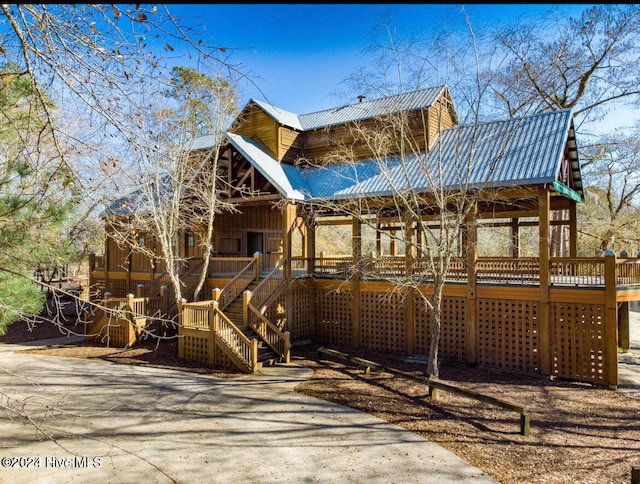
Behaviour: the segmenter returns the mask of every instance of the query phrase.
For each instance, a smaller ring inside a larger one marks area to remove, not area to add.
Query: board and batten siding
[[[280,151],[279,138],[279,125],[271,116],[266,113],[258,106],[252,105],[249,109],[243,116],[241,122],[235,126],[233,132],[238,135],[253,139],[261,144],[269,153],[273,157],[277,159]]]

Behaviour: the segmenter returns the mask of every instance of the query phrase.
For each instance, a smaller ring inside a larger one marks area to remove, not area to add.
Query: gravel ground
[[[633,466],[640,466],[640,394],[609,390],[589,385],[443,362],[441,366],[441,378],[443,382],[527,407],[532,424],[529,437],[520,435],[519,414],[443,392],[437,400],[429,399],[426,386],[382,372],[365,373],[361,368],[328,357],[319,359],[316,345],[294,346],[292,362],[312,368],[315,376],[295,389],[299,392],[352,407],[369,413],[417,433],[439,444],[503,483],[630,483]],[[176,340],[155,344],[146,343],[125,351],[84,342],[26,349],[41,354],[103,359],[124,364],[156,366],[232,378],[239,375],[177,360]],[[32,327],[23,323],[14,324],[0,342],[15,343],[62,336],[65,332],[79,330],[74,321],[68,320],[64,325],[43,324]],[[425,363],[407,361],[369,352],[351,353],[359,356],[421,377]],[[640,370],[640,350],[623,356]],[[636,330],[640,324],[636,318]]]

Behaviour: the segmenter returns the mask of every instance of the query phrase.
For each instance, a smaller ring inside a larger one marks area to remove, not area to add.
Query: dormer
[[[374,129],[382,128],[385,124],[384,118],[401,113],[408,113],[411,133],[420,151],[429,151],[442,131],[458,124],[457,116],[447,86],[439,86],[369,101],[361,95],[357,103],[303,115],[297,115],[260,101],[253,99],[249,101],[232,127],[231,132],[258,142],[278,163],[295,164],[302,158],[314,163],[321,163],[324,157],[342,145],[356,146],[353,153],[357,160],[369,159],[373,154],[363,144],[357,145],[350,129],[355,123]]]

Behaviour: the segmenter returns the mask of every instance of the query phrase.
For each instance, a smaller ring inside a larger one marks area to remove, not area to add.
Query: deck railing
[[[209,277],[233,277],[244,269],[250,262],[254,260],[254,257],[212,257],[210,260],[208,273]]]
[[[363,256],[356,265],[352,256],[325,256],[312,259],[297,259],[297,265],[315,268],[309,275],[320,278],[348,279],[358,270],[363,279],[392,279],[406,276],[406,259],[402,257],[381,256],[377,257]],[[476,282],[480,284],[508,284],[537,285],[540,281],[540,263],[538,258],[479,257],[475,266]],[[602,287],[605,283],[605,257],[581,257],[579,258],[551,258],[549,264],[550,285],[555,286],[575,286]],[[640,285],[640,258],[616,258],[616,286]],[[465,283],[468,278],[468,270],[466,260],[461,258],[452,258],[446,277],[447,281]],[[411,271],[414,276],[425,279],[429,272],[429,260],[419,258],[414,260]]]

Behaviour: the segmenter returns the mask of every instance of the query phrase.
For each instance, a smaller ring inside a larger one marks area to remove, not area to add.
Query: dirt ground
[[[640,466],[640,396],[569,382],[443,362],[441,366],[441,381],[527,407],[532,424],[529,437],[520,435],[519,417],[517,413],[443,392],[436,401],[429,399],[426,386],[382,372],[365,373],[362,369],[333,358],[318,358],[317,345],[293,346],[292,362],[314,369],[314,377],[296,388],[301,393],[352,407],[403,427],[441,445],[503,483],[630,483],[634,466]],[[178,360],[176,340],[168,340],[157,343],[145,343],[129,350],[121,350],[84,342],[27,349],[38,354],[86,358],[99,358],[124,364],[155,366],[230,378],[240,375]],[[62,336],[67,331],[82,332],[82,327],[69,320],[59,327],[44,323],[33,326],[23,323],[13,324],[0,342],[16,343]],[[425,367],[423,362],[411,362],[368,352],[350,352],[355,355],[420,377]]]

